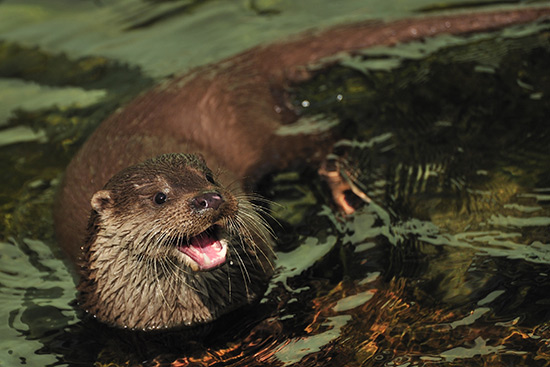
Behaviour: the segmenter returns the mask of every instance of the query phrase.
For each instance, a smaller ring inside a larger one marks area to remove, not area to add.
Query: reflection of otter
[[[443,33],[456,34],[493,29],[507,25],[532,21],[550,14],[550,8],[522,8],[515,10],[418,18],[387,23],[367,23],[342,26],[316,33],[311,33],[287,42],[258,47],[217,64],[197,69],[185,76],[160,86],[137,99],[101,124],[68,166],[56,212],[56,232],[63,248],[73,260],[83,259],[81,291],[84,307],[106,322],[132,328],[168,327],[210,320],[244,302],[259,291],[255,282],[263,275],[256,257],[263,258],[250,244],[257,240],[250,225],[258,222],[258,215],[249,221],[243,221],[252,211],[240,214],[240,208],[249,207],[249,202],[219,185],[232,183],[237,191],[246,187],[268,171],[284,167],[300,157],[319,161],[324,155],[330,133],[324,131],[290,135],[280,130],[282,121],[293,121],[297,117],[285,106],[284,88],[289,82],[307,79],[310,75],[304,67],[336,53],[377,45],[388,45]],[[211,169],[222,168],[222,174],[214,184],[208,177],[208,169],[198,160],[189,156],[168,156],[126,169],[109,181],[115,173],[149,158],[169,152],[201,152]],[[182,229],[180,224],[163,224],[164,217],[154,214],[163,209],[178,223],[192,211],[197,229]],[[153,238],[157,227],[177,231],[170,249],[169,240]],[[80,246],[84,243],[86,223],[91,199],[93,211],[88,242],[81,255]],[[194,251],[212,239],[216,240],[202,261]],[[202,202],[215,217],[198,215],[197,202]],[[152,238],[152,244],[139,243],[131,239],[129,232],[141,238]],[[192,181],[189,187],[172,186],[179,179]],[[156,172],[154,164],[167,164],[166,173]],[[232,228],[226,224],[240,217],[243,224]],[[222,258],[226,250],[227,257],[241,262],[232,265]],[[193,237],[213,225],[203,238]],[[171,191],[184,195],[172,198]],[[178,201],[182,207],[169,207]],[[95,194],[108,181],[107,187]],[[176,174],[178,165],[183,171]]]

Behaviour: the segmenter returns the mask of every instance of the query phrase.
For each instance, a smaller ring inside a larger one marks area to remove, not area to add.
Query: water
[[[167,62],[174,71],[216,59],[258,42],[285,35],[272,23],[283,22],[291,33],[332,13],[321,25],[356,18],[355,9],[376,6],[345,1],[338,9],[319,6],[309,12],[284,2],[250,2],[253,6],[208,2],[164,19],[165,7],[183,8],[186,2],[152,4],[123,2],[111,7],[82,1],[72,6],[56,0],[43,7],[30,2],[0,3],[0,17],[26,19],[20,27],[2,21],[1,70],[3,88],[1,114],[2,230],[0,258],[1,336],[0,365],[123,365],[132,364],[219,365],[382,366],[547,365],[548,359],[550,229],[549,104],[550,27],[544,24],[516,27],[495,33],[457,37],[443,36],[394,48],[374,48],[348,58],[303,85],[291,86],[294,103],[304,119],[334,122],[342,138],[332,149],[343,170],[373,200],[368,205],[359,201],[357,213],[347,218],[336,212],[326,187],[313,168],[278,173],[263,184],[264,193],[283,207],[275,207],[279,240],[277,271],[261,303],[202,329],[153,335],[112,330],[82,317],[72,304],[75,297],[74,282],[56,250],[50,211],[62,169],[94,126],[119,105],[156,82]],[[262,36],[249,36],[247,27],[226,36],[247,39],[228,48],[211,46],[185,55],[180,63],[170,63],[173,48],[160,60],[143,51],[147,37],[153,44],[173,30],[200,24],[202,37],[213,39],[217,31],[204,25],[228,12],[231,20],[247,18],[251,28],[270,23]],[[385,2],[369,16],[388,16],[392,6],[405,12],[431,4],[419,2],[399,8],[400,2]],[[99,14],[118,36],[107,40],[93,32],[109,32],[87,18]],[[55,23],[55,31],[39,35]],[[155,16],[163,19],[145,27]],[[42,47],[30,46],[33,39]]]

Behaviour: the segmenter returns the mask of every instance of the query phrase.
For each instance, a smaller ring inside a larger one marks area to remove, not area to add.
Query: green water
[[[155,335],[115,331],[84,319],[72,305],[75,296],[74,281],[57,254],[50,211],[63,167],[93,128],[116,108],[167,75],[222,58],[256,44],[276,39],[313,26],[322,26],[361,19],[397,17],[435,4],[429,1],[341,2],[234,1],[144,2],[134,0],[105,4],[88,1],[0,1],[0,153],[2,229],[0,240],[0,365],[105,365],[144,364],[217,365],[382,366],[547,365],[549,360],[550,250],[550,76],[550,26],[541,23],[492,33],[459,37],[442,36],[393,48],[374,48],[343,59],[305,84],[290,87],[293,101],[303,120],[332,121],[343,139],[334,145],[334,155],[373,202],[358,204],[358,211],[347,219],[335,211],[327,189],[313,167],[274,175],[263,184],[264,193],[277,203],[278,271],[261,303],[202,330]]]

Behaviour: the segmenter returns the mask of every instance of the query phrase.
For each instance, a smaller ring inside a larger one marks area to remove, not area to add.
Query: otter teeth
[[[186,255],[198,265],[201,270],[208,270],[225,263],[227,251],[227,241],[224,239],[219,239],[215,237],[207,232],[204,232],[191,238],[188,244],[183,246],[178,246],[178,250]]]

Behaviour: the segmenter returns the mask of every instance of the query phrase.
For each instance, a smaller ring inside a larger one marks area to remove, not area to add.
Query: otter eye
[[[205,175],[208,182],[214,185],[216,184],[216,183],[212,174],[213,173],[207,172]]]
[[[167,199],[167,195],[161,191],[154,196],[154,202],[159,205],[165,203]]]

